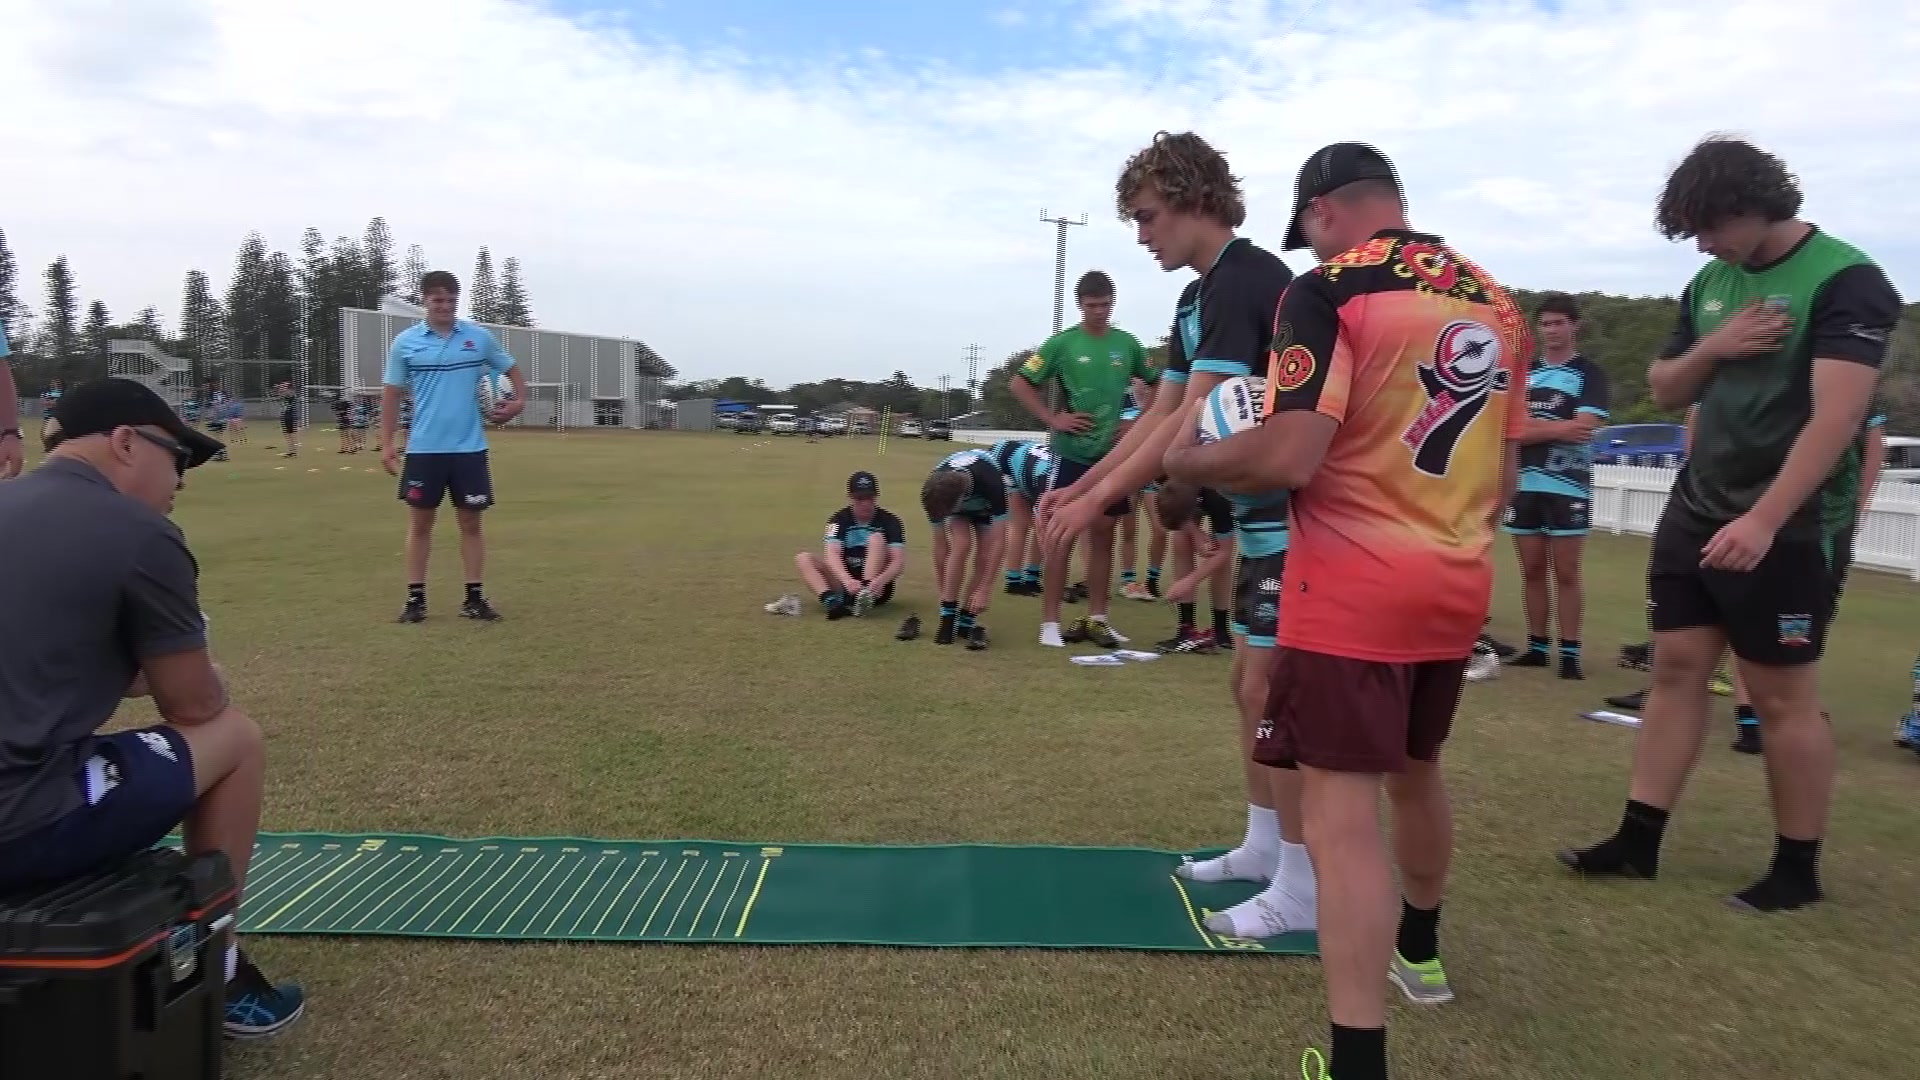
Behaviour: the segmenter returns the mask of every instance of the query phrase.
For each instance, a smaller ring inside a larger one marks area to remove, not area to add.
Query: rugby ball
[[[1226,380],[1210,391],[1202,406],[1197,424],[1199,442],[1203,444],[1215,442],[1259,425],[1263,388],[1255,384],[1265,382],[1247,377],[1234,377]]]

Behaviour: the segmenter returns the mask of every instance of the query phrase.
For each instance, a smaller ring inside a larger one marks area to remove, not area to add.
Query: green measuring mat
[[[1254,884],[1196,884],[1175,877],[1178,853],[1136,849],[975,845],[901,846],[769,845],[690,841],[656,842],[288,833],[260,835],[240,914],[240,931],[255,934],[357,934],[507,940],[1054,948],[1313,954],[1317,944],[1312,933],[1255,941],[1222,937],[1204,929],[1204,915],[1250,897]]]

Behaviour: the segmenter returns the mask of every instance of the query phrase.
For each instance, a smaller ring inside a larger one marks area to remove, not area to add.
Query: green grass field
[[[217,654],[271,740],[267,829],[788,841],[1061,843],[1185,848],[1236,842],[1244,816],[1224,655],[1084,670],[1036,644],[1038,601],[996,595],[987,654],[891,639],[901,612],[827,625],[815,603],[800,620],[764,615],[761,604],[791,590],[791,554],[815,546],[851,468],[873,468],[910,531],[904,608],[934,611],[917,485],[946,444],[800,439],[660,433],[514,435],[496,438],[489,590],[506,621],[484,626],[457,619],[460,573],[451,522],[443,522],[426,625],[400,627],[402,510],[372,455],[276,458],[257,443],[196,474],[177,511],[199,559]],[[1589,553],[1588,683],[1520,671],[1469,690],[1449,753],[1459,838],[1441,945],[1460,1000],[1436,1012],[1393,1006],[1390,1051],[1399,1077],[1854,1077],[1911,1074],[1915,1044],[1911,1002],[1920,997],[1920,761],[1891,745],[1920,631],[1910,582],[1856,571],[1826,673],[1842,762],[1823,907],[1781,918],[1740,917],[1720,902],[1762,870],[1772,842],[1760,762],[1729,752],[1729,703],[1670,835],[1661,881],[1612,887],[1572,881],[1551,858],[1556,846],[1600,838],[1618,822],[1632,732],[1574,718],[1642,677],[1609,666],[1619,643],[1642,639],[1644,540],[1599,537]],[[266,970],[305,980],[309,1016],[284,1039],[232,1051],[234,1077],[1046,1077],[1296,1077],[1301,1046],[1326,1038],[1317,962],[1201,955],[466,943],[262,936],[251,943]],[[1116,622],[1140,644],[1167,636],[1171,609],[1116,600]],[[1509,553],[1503,548],[1495,632],[1523,637]]]

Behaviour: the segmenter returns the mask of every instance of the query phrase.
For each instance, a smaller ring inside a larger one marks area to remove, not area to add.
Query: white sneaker
[[[796,617],[800,615],[802,610],[798,596],[789,594],[782,597],[778,600],[765,605],[765,610],[770,614]]]
[[[1496,652],[1477,646],[1465,672],[1465,679],[1469,682],[1489,681],[1499,677],[1502,665]]]

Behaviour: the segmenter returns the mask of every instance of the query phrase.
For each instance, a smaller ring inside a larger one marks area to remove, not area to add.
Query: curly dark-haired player
[[[1708,682],[1723,648],[1730,647],[1765,730],[1764,751],[1778,836],[1768,874],[1729,901],[1742,910],[1766,912],[1795,909],[1822,898],[1817,866],[1834,777],[1834,742],[1818,698],[1818,665],[1840,588],[1841,552],[1856,517],[1859,455],[1848,452],[1860,437],[1901,303],[1885,275],[1865,253],[1798,218],[1803,199],[1798,182],[1779,159],[1743,141],[1716,137],[1702,141],[1671,174],[1658,204],[1658,228],[1671,239],[1690,237],[1711,257],[1683,293],[1677,327],[1647,379],[1656,404],[1673,410],[1698,404],[1693,444],[1656,529],[1648,571],[1654,638],[1652,688],[1636,739],[1629,801],[1617,833],[1593,847],[1560,852],[1563,864],[1588,875],[1654,878],[1663,831],[1701,749],[1709,714]]]

